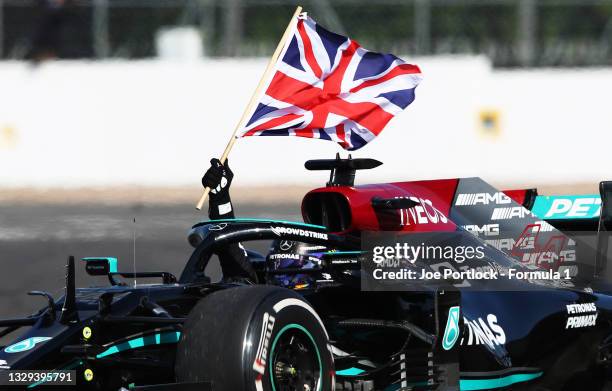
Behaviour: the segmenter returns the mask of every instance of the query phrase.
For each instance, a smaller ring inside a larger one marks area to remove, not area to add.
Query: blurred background
[[[60,296],[66,256],[117,256],[129,266],[135,256],[142,270],[164,269],[178,274],[191,250],[185,238],[190,225],[207,217],[193,208],[201,192],[200,179],[211,157],[220,155],[295,8],[297,1],[277,0],[0,0],[0,268],[0,316],[19,315],[40,305],[24,292],[41,288]],[[478,176],[500,187],[538,187],[540,193],[596,193],[598,180],[612,179],[612,172],[604,157],[612,139],[610,99],[612,88],[612,0],[306,0],[299,2],[316,21],[331,30],[347,35],[368,49],[393,53],[421,67],[424,77],[415,102],[394,119],[378,139],[352,155],[383,160],[383,167],[359,174],[356,182]],[[235,175],[233,194],[238,215],[300,219],[299,203],[307,189],[325,184],[327,173],[305,172],[303,162],[308,159],[332,157],[340,148],[332,143],[291,138],[256,138],[240,140],[229,158]],[[78,283],[89,283],[81,273]]]
[[[611,63],[610,42],[612,35],[612,1],[598,0],[305,0],[299,3],[323,25],[336,32],[347,34],[373,50],[414,55],[486,55],[495,67],[604,66]],[[271,54],[297,2],[288,0],[1,0],[1,58],[14,60],[73,59],[149,59],[192,49],[194,57],[257,57]],[[169,40],[176,44],[181,40],[184,46],[171,45]]]

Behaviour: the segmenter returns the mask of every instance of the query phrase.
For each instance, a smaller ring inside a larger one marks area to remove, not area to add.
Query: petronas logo
[[[444,350],[450,350],[455,344],[459,336],[460,331],[459,328],[459,324],[460,306],[454,306],[449,309],[448,317],[446,326],[445,331],[443,337],[442,346]]]

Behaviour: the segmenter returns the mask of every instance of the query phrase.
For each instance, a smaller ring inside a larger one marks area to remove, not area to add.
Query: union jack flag
[[[293,34],[281,53],[273,75],[253,114],[239,135],[243,137],[252,136],[295,136],[335,141],[348,150],[359,149],[379,134],[393,117],[407,107],[415,99],[414,90],[422,78],[418,66],[409,64],[391,54],[382,54],[366,50],[353,40],[324,29],[312,19],[302,14],[295,25]]]

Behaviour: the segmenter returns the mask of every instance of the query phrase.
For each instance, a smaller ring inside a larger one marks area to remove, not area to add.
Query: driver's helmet
[[[299,269],[303,270],[316,268],[321,265],[321,259],[327,250],[325,246],[302,243],[303,242],[284,240],[275,240],[272,244],[266,260],[268,271],[271,271],[270,276],[270,280],[276,284],[291,289],[305,289],[311,287],[317,278],[317,274],[307,273],[294,273],[283,274],[278,272],[284,269]]]

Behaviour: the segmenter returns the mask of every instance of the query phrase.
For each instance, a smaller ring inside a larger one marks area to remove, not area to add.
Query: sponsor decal
[[[534,204],[533,211],[539,218],[552,219],[587,219],[599,217],[601,209],[601,199],[599,195],[582,195],[580,196],[538,196]]]
[[[271,229],[277,236],[281,236],[286,234],[295,235],[311,238],[327,240],[329,236],[325,233],[322,233],[303,229],[299,228],[287,227],[282,227],[276,226],[278,227],[272,227]]]
[[[266,312],[263,316],[262,326],[260,338],[257,351],[253,365],[253,369],[259,374],[264,375],[265,371],[270,339],[274,327],[275,319],[273,316]]]
[[[327,248],[325,246],[317,245],[314,245],[310,246],[302,246],[299,248],[303,251],[323,250]],[[330,251],[333,252],[334,250]]]
[[[444,350],[450,350],[455,344],[460,334],[459,327],[460,306],[454,306],[449,309],[447,321],[443,337],[442,344]]]
[[[428,199],[413,197],[408,197],[413,201],[414,201],[420,204],[407,209],[400,209],[400,225],[403,226],[418,224],[429,224],[448,223],[448,218],[443,213],[433,206],[433,203]]]
[[[521,206],[515,206],[513,207],[506,207],[494,208],[491,218],[491,220],[509,220],[515,218],[524,218],[528,216],[537,217],[532,212],[525,208]]]
[[[539,252],[525,253],[520,256],[522,263],[534,263],[539,259],[550,259],[557,258],[562,260],[562,262],[576,262],[576,257],[575,250],[571,249],[561,250],[558,254],[556,254],[549,252]],[[489,239],[485,240],[486,243],[499,250],[503,251],[505,250],[510,251],[517,248],[517,240],[512,238],[504,238],[502,239]],[[531,249],[538,250],[531,243],[522,242],[526,244],[520,248],[522,249]]]
[[[581,328],[586,327],[592,327],[596,325],[597,317],[598,317],[597,308],[595,303],[580,303],[578,304],[570,304],[566,305],[567,314],[570,315],[567,320],[565,329]]]
[[[596,312],[597,308],[595,303],[584,303],[580,304],[572,304],[566,305],[568,315],[569,314],[577,314],[589,312]]]
[[[10,367],[7,362],[6,360],[1,360],[0,358],[0,369],[4,369],[9,370],[10,368]]]
[[[282,240],[279,245],[279,246],[282,251],[286,251],[292,248],[294,242],[286,240]]]
[[[502,192],[498,192],[494,193],[480,193],[458,194],[455,204],[457,206],[465,206],[484,205],[488,205],[492,203],[497,205],[510,204],[512,201],[507,195]]]
[[[570,243],[568,238],[562,235],[558,235],[550,236],[543,246],[542,244],[543,240],[539,240],[539,235],[541,226],[538,224],[528,224],[523,231],[516,242],[514,247],[511,252],[511,255],[519,259],[524,263],[529,263],[539,267],[545,266],[549,268],[557,269],[566,259],[562,256],[562,252],[568,250],[567,245],[574,245],[574,242]]]
[[[547,251],[542,251],[529,242],[523,242],[524,246],[519,247],[523,250],[534,250],[530,252],[514,253],[510,254],[517,258],[522,264],[530,264],[542,266],[546,265],[558,267],[563,265],[564,262],[576,262],[576,251],[573,249],[566,249],[560,250],[556,248],[549,247]],[[510,238],[504,238],[502,239],[490,239],[484,240],[487,244],[501,251],[514,251],[517,247],[517,240]]]
[[[51,337],[32,337],[25,340],[16,343],[5,348],[4,351],[7,353],[19,353],[30,350],[35,347],[37,343],[42,343],[51,339]]]
[[[353,264],[357,264],[360,262],[356,259],[333,259],[329,262],[333,265],[338,265]]]
[[[287,253],[282,253],[280,254],[271,254],[269,257],[270,260],[285,259],[289,259],[298,260],[300,259],[300,255],[299,254]]]
[[[498,236],[500,232],[499,224],[486,224],[481,226],[477,225],[466,225],[462,226],[465,230],[477,236],[483,235],[484,236]]]
[[[214,224],[209,226],[209,230],[212,231],[220,231],[226,228],[229,225],[226,223],[220,223],[218,224]]]
[[[464,317],[464,322],[468,330],[468,335],[461,340],[460,344],[468,346],[476,346],[484,344],[488,345],[492,349],[496,346],[504,345],[506,342],[506,335],[502,327],[498,323],[497,315],[489,314],[485,317],[486,321],[481,317],[474,320],[469,320]]]

